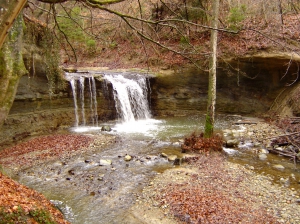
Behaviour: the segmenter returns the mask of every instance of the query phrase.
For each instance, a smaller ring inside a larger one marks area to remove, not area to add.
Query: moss
[[[63,78],[63,70],[59,67],[60,59],[59,52],[60,48],[59,44],[57,40],[53,35],[52,30],[45,26],[27,21],[26,26],[25,41],[28,45],[37,46],[38,48],[38,54],[41,54],[43,58],[45,69],[46,67],[46,74],[48,81],[49,88],[49,92],[50,96],[57,90],[55,89],[60,89],[65,88],[66,82]],[[27,61],[27,65],[28,69],[31,69],[33,57],[29,57]],[[36,48],[32,48],[30,54],[36,54]]]
[[[1,207],[0,210],[0,224],[10,224],[18,223],[22,224],[31,223],[33,219],[36,223],[47,224],[54,224],[56,223],[49,212],[42,209],[34,209],[27,212],[20,206],[19,205],[16,209],[11,212],[8,212],[6,208]]]
[[[10,32],[6,41],[2,47],[0,53],[0,109],[1,113],[0,120],[0,128],[3,123],[13,103],[17,88],[20,77],[27,72],[23,61],[22,52],[23,23],[22,16],[18,16]]]
[[[213,134],[214,129],[214,125],[212,120],[210,116],[208,115],[206,115],[205,128],[204,137],[206,138],[210,138]]]

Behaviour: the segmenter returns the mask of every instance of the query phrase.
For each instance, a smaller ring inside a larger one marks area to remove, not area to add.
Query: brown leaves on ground
[[[199,157],[197,163],[192,165],[197,165],[201,174],[192,174],[188,183],[169,183],[167,187],[163,189],[156,199],[160,202],[161,205],[168,205],[174,216],[184,223],[191,223],[195,224],[202,223],[259,223],[277,223],[275,218],[268,214],[266,208],[259,206],[255,206],[245,192],[244,192],[239,189],[239,185],[242,180],[243,176],[235,176],[230,173],[226,169],[222,168],[224,165],[223,157],[217,155],[209,157],[201,156]]]
[[[20,184],[0,173],[0,224],[9,223],[69,223],[64,220],[63,216],[44,196]],[[58,158],[70,156],[78,151],[88,147],[94,139],[85,135],[57,134],[57,135],[38,137],[11,147],[4,150],[0,151],[0,164],[9,168],[16,167],[20,167],[24,168]]]
[[[47,214],[50,214],[49,218],[52,222],[51,223],[67,224],[69,222],[65,220],[61,212],[60,212],[42,195],[33,190],[32,190],[25,186],[19,184],[1,173],[0,174],[0,223],[8,223],[9,220],[11,224],[12,223],[38,223],[34,219],[30,218],[30,214],[34,214],[35,211],[47,211]],[[14,213],[18,213],[18,217],[15,218],[19,221],[14,220],[6,219],[8,215],[12,215]],[[21,222],[19,217],[21,209],[24,217]],[[41,213],[43,214],[41,218],[45,218],[45,213]]]
[[[40,163],[64,156],[66,156],[81,149],[89,146],[93,139],[90,137],[82,135],[62,134],[57,134],[57,135],[38,137],[11,147],[0,151],[0,163],[5,166],[10,167],[20,166],[25,167]]]
[[[219,135],[215,135],[210,138],[205,138],[202,132],[200,135],[196,135],[196,133],[192,133],[191,136],[185,138],[184,141],[184,142],[181,147],[184,153],[185,152],[189,151],[201,153],[218,152],[222,151],[223,140],[221,136]]]

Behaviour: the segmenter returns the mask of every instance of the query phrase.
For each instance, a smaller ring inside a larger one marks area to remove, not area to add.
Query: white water
[[[111,83],[115,102],[116,111],[120,122],[113,127],[113,130],[120,132],[134,133],[136,132],[145,134],[149,133],[157,128],[157,124],[161,122],[151,118],[148,99],[148,90],[150,90],[147,85],[147,81],[146,77],[138,74],[133,74],[125,73],[123,74],[113,73],[104,74],[103,87],[104,94],[108,94],[108,83]],[[66,78],[71,84],[74,102],[75,118],[75,128],[71,129],[76,132],[83,132],[99,130],[98,125],[97,99],[96,97],[97,93],[94,75],[86,73],[82,74],[78,73],[66,73]],[[86,114],[87,109],[91,115],[91,121],[87,123]]]
[[[119,133],[123,133],[132,134],[138,133],[140,135],[151,137],[155,137],[158,132],[159,132],[160,124],[164,122],[163,121],[154,119],[147,119],[145,120],[137,120],[121,123],[116,124],[114,128],[113,126],[113,130],[115,130]]]
[[[76,94],[77,87],[76,85],[77,83],[75,79],[71,79],[70,82],[72,90],[73,96],[74,105],[75,111],[75,126],[77,127],[79,123],[78,107],[77,100],[77,92]]]
[[[139,75],[135,75],[134,78],[127,78],[119,74],[114,75],[105,75],[105,79],[111,83],[113,88],[113,92],[116,108],[118,115],[123,123],[128,123],[143,119],[150,119],[151,117],[147,98],[147,89],[146,78]]]
[[[84,126],[86,125],[85,112],[85,103],[84,90],[85,84],[84,86],[85,81],[85,77],[80,76],[82,77],[79,78],[80,88],[80,98],[81,108],[82,124]]]
[[[90,106],[92,113],[92,118],[93,126],[98,126],[98,115],[97,106],[96,89],[96,85],[94,77],[90,77],[89,79],[90,93]]]
[[[75,116],[75,122],[74,126],[76,127],[80,126],[82,127],[86,127],[87,122],[86,113],[86,101],[89,101],[89,107],[91,114],[91,123],[93,127],[97,127],[98,125],[98,121],[97,98],[97,94],[95,80],[93,76],[85,74],[81,75],[76,73],[66,73],[65,75],[66,79],[70,82],[72,90],[74,104]],[[88,84],[88,93],[89,94],[85,93],[85,87],[86,81],[84,80],[87,80]]]

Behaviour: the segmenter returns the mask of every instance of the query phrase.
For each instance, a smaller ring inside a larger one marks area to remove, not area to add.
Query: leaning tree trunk
[[[27,2],[27,0],[14,0],[10,1],[6,0],[1,0],[3,1],[0,8],[2,7],[2,9],[0,12],[0,50],[7,36],[9,30],[12,26],[15,20]]]
[[[15,21],[8,35],[7,39],[0,50],[0,129],[3,124],[8,114],[14,100],[20,77],[26,73],[26,69],[24,65],[22,54],[22,47],[23,27],[23,23],[22,16],[18,16]]]
[[[218,26],[219,4],[219,0],[214,0],[213,3],[213,9],[212,7],[213,12],[211,24],[212,28],[211,32],[210,45],[211,53],[209,65],[209,77],[208,96],[207,111],[205,125],[205,131],[204,136],[208,138],[212,136],[214,129],[215,110],[216,98],[216,81],[217,59],[217,43],[218,29],[217,31]]]

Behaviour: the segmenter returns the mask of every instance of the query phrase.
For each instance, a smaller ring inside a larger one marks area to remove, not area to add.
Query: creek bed
[[[146,124],[142,122],[124,126],[111,122],[100,125],[112,127],[112,131],[108,134],[116,137],[116,142],[104,148],[95,146],[91,150],[73,157],[66,161],[58,160],[47,163],[42,166],[31,167],[18,173],[17,178],[20,182],[42,193],[62,210],[68,220],[73,224],[94,223],[122,223],[128,214],[128,210],[134,205],[141,191],[155,175],[175,166],[161,155],[162,152],[171,155],[181,156],[180,145],[184,137],[194,132],[202,132],[204,116],[193,116],[191,117],[179,117],[157,118]],[[274,177],[274,181],[299,190],[298,182],[300,179],[299,168],[283,157],[268,155],[268,161],[262,161],[250,150],[244,150],[229,155],[229,160],[241,164],[261,173]],[[230,127],[233,117],[219,116],[216,122],[216,129],[222,130]],[[283,163],[286,168],[283,172],[272,168],[273,163]],[[81,133],[87,135],[96,136],[103,133],[96,129]],[[131,156],[130,161],[125,161],[126,154]],[[289,183],[281,180],[289,177]]]

